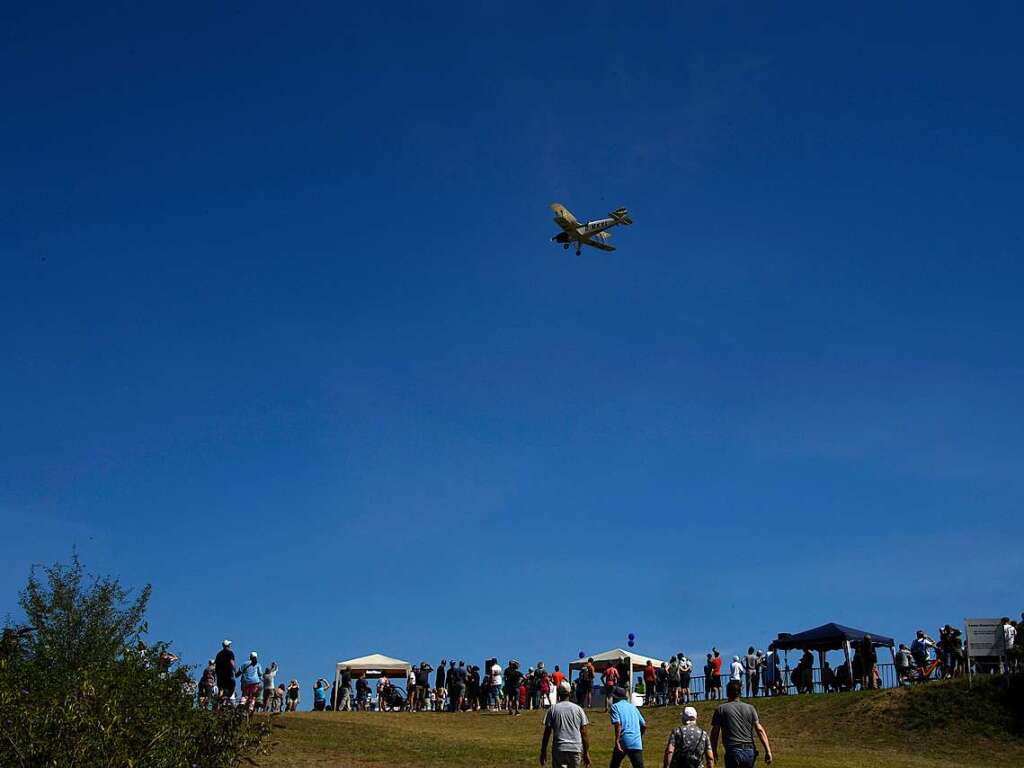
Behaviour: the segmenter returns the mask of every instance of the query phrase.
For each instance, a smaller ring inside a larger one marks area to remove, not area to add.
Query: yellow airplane
[[[616,249],[605,242],[612,236],[607,230],[617,225],[630,225],[634,222],[629,216],[626,208],[619,208],[609,213],[608,217],[582,224],[561,204],[556,202],[550,206],[555,215],[554,222],[563,230],[551,239],[562,244],[567,250],[572,243],[576,243],[576,255],[580,255],[582,246],[587,245],[605,251],[612,251]]]

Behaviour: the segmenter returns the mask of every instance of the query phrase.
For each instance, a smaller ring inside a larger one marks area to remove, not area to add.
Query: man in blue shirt
[[[610,717],[615,733],[615,743],[609,768],[618,768],[625,757],[629,757],[630,765],[634,768],[644,768],[642,745],[642,736],[646,729],[646,722],[636,706],[627,700],[627,693],[623,687],[615,687],[612,692],[613,703]]]

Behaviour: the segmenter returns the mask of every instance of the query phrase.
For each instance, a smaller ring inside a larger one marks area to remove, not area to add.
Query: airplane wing
[[[597,241],[588,239],[582,241],[584,245],[590,246],[598,249],[604,251],[611,252],[617,249],[613,246],[609,245],[604,242]]]
[[[555,214],[554,222],[564,229],[573,229],[581,225],[572,213],[561,204],[556,202],[550,205],[551,209]]]

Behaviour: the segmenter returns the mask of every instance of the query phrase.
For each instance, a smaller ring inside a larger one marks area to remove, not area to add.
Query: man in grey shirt
[[[544,721],[544,731],[539,759],[541,767],[546,765],[549,740],[554,735],[552,746],[552,768],[578,768],[591,765],[587,728],[589,721],[585,712],[581,707],[569,700],[571,686],[568,681],[562,681],[557,690],[557,703],[547,710]]]
[[[757,711],[753,706],[740,701],[742,690],[742,681],[735,680],[728,682],[727,691],[728,701],[717,708],[712,719],[711,744],[715,759],[717,763],[719,735],[722,734],[726,752],[725,759],[725,768],[753,768],[757,755],[754,740],[755,732],[764,748],[766,764],[771,764],[773,759],[767,733],[759,721]]]

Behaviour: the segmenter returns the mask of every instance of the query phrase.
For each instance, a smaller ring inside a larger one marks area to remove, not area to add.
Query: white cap
[[[252,651],[250,655],[251,658],[258,658],[258,655],[256,651]]]
[[[230,646],[232,642],[230,639],[225,639],[221,642],[223,646],[226,647]]]
[[[564,693],[571,693],[571,684],[567,680],[563,680],[559,685],[559,690]]]
[[[684,707],[682,718],[684,721],[697,720],[697,713],[696,709],[690,706]]]

